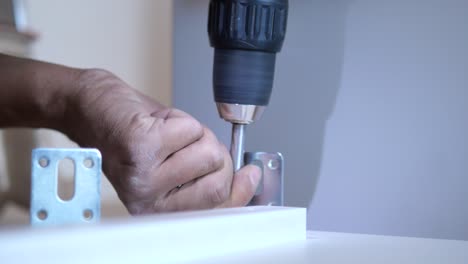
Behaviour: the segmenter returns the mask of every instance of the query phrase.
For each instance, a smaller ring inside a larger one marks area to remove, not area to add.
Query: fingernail
[[[256,166],[258,168],[254,169],[257,171],[255,172],[250,173],[249,177],[252,185],[257,185],[260,179],[262,173],[262,169],[261,171],[260,167]]]
[[[258,195],[262,193],[263,191],[263,164],[262,162],[257,160],[252,160],[254,161],[251,161],[250,165],[255,165],[258,169],[257,173],[252,172],[249,177],[252,184],[252,186],[257,186],[257,188],[255,192],[255,195]]]

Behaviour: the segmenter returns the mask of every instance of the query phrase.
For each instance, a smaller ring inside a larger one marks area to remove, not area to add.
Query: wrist
[[[101,69],[82,69],[77,75],[74,88],[64,113],[64,121],[60,130],[66,134],[74,141],[83,147],[95,147],[99,148],[103,142],[107,142],[112,135],[116,134],[119,127],[123,126],[126,119],[124,115],[128,114],[136,109],[121,110],[126,107],[126,103],[134,97],[134,90],[128,86],[111,72]]]
[[[67,93],[63,95],[67,103],[63,113],[63,118],[60,127],[57,129],[65,134],[71,139],[83,147],[97,147],[93,142],[89,142],[97,132],[92,130],[96,129],[93,124],[92,117],[94,110],[90,110],[93,108],[93,104],[98,100],[101,95],[98,93],[100,89],[100,83],[113,76],[113,74],[107,71],[99,69],[81,69],[76,72],[76,77],[73,83],[73,92]]]
[[[41,78],[37,82],[46,82],[46,84],[35,84],[41,87],[47,87],[47,96],[36,96],[41,102],[37,103],[41,106],[42,111],[40,112],[45,124],[42,127],[53,129],[67,134],[70,117],[73,113],[76,102],[76,98],[80,91],[79,78],[82,70],[73,68],[64,67],[54,72],[59,77],[49,80],[50,84],[47,84],[48,81]]]
[[[71,95],[64,113],[64,121],[61,130],[82,147],[100,147],[110,141],[120,141],[123,134],[128,133],[128,128],[134,126],[136,122],[142,118],[151,117],[153,114],[167,108],[134,89],[109,71],[98,69],[86,69],[80,70],[76,77],[74,91]]]
[[[69,101],[75,91],[73,84],[79,74],[80,70],[58,65],[32,60],[13,57],[0,54],[0,85],[5,89],[0,89],[0,127],[17,127],[48,128],[61,130],[65,112]]]

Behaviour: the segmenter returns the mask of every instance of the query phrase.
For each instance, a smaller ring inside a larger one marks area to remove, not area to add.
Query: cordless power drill
[[[240,169],[243,164],[244,148],[244,138],[245,126],[260,118],[269,101],[272,90],[274,75],[276,54],[280,51],[285,37],[288,12],[288,0],[211,0],[209,7],[208,30],[210,43],[214,50],[213,81],[214,97],[220,117],[233,124],[232,129],[231,154],[235,170]]]

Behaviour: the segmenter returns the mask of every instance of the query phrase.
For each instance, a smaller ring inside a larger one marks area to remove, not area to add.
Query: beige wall
[[[172,57],[171,53],[172,39],[172,0],[153,1],[149,0],[101,0],[97,1],[87,0],[49,0],[33,1],[29,0],[27,4],[29,23],[33,29],[40,33],[40,38],[33,47],[33,56],[39,59],[56,62],[78,67],[98,67],[107,69],[115,73],[131,85],[143,91],[164,103],[170,104],[171,98],[171,71]]]

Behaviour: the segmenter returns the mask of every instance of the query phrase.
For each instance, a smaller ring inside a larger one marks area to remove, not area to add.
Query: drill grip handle
[[[264,106],[268,105],[273,85],[276,53],[280,51],[285,37],[288,12],[288,0],[211,0],[209,9],[208,30],[211,46],[215,48],[213,75],[213,85],[214,95],[216,103],[247,105]]]
[[[275,53],[280,51],[285,37],[286,31],[288,11],[288,0],[211,0],[209,9],[208,30],[211,46],[217,49],[238,49],[259,51]]]

